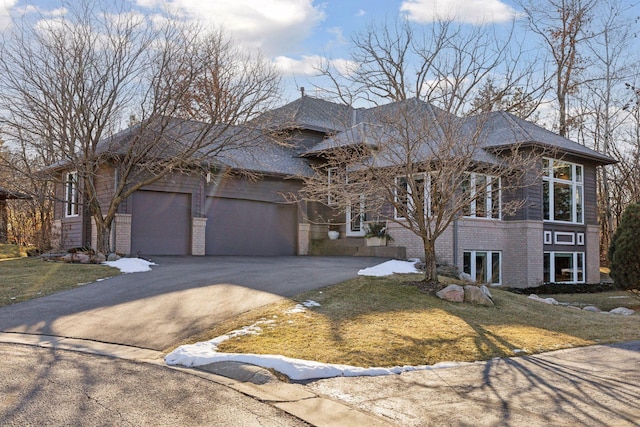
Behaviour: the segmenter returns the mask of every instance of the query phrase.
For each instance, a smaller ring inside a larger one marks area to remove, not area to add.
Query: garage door
[[[216,198],[207,198],[206,255],[251,255],[264,256],[295,255],[297,238],[297,212],[295,206],[245,200]]]
[[[163,255],[185,255],[190,254],[191,229],[191,194],[170,193],[151,191],[138,191],[133,194],[132,221],[132,254]]]

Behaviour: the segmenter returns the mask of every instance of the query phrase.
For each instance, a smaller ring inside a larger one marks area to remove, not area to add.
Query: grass
[[[16,245],[10,244],[0,244],[0,260],[7,259],[26,257],[27,253],[26,252],[28,248]]]
[[[246,313],[191,338],[183,343],[207,340],[261,320],[271,320],[273,323],[261,324],[263,330],[260,335],[235,338],[222,344],[218,350],[225,352],[268,354],[278,354],[296,358],[359,366],[387,366],[432,364],[443,361],[474,361],[526,353],[536,353],[563,348],[640,339],[640,316],[617,316],[578,311],[531,301],[525,296],[492,288],[496,308],[491,308],[448,302],[420,292],[414,287],[402,285],[403,281],[416,280],[415,276],[396,276],[389,278],[373,278],[361,277],[333,286],[301,294],[290,300],[280,302]],[[297,303],[309,299],[316,301],[322,305],[302,313],[285,313]]]
[[[19,259],[0,260],[0,306],[7,305],[59,292],[92,282],[98,279],[113,276],[120,274],[119,270],[108,266],[88,264],[86,265],[44,261],[38,258],[21,258]]]

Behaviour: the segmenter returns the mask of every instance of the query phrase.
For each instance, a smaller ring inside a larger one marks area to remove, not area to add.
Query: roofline
[[[502,151],[508,147],[518,146],[527,147],[539,147],[548,150],[556,150],[560,152],[595,161],[603,165],[617,164],[619,161],[600,153],[594,151],[594,154],[583,153],[575,150],[564,148],[555,147],[555,146],[537,141],[524,141],[526,142],[521,142],[499,145],[490,145],[485,148],[489,151],[495,151],[497,152]]]

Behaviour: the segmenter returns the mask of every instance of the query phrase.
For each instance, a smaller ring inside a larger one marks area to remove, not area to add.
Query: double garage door
[[[249,255],[264,256],[295,255],[297,238],[297,214],[295,206],[249,200],[217,198],[208,197],[205,206],[207,218],[205,255]],[[153,255],[187,255],[191,253],[191,195],[183,193],[169,193],[153,191],[138,191],[133,195],[132,218],[132,254]]]

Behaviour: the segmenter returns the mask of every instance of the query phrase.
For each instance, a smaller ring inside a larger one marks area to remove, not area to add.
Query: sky
[[[159,14],[168,7],[188,18],[196,18],[204,22],[219,25],[236,41],[250,48],[259,48],[283,73],[285,88],[285,99],[299,96],[298,88],[302,86],[313,87],[314,66],[318,63],[320,57],[331,57],[337,67],[348,65],[348,40],[373,20],[379,21],[396,19],[400,15],[417,24],[429,23],[438,15],[449,14],[461,22],[475,24],[480,21],[502,23],[509,22],[520,14],[511,0],[123,0],[146,14]],[[64,2],[57,0],[0,0],[0,29],[11,25],[11,16],[18,16],[23,13],[36,10],[44,15],[64,13]]]

